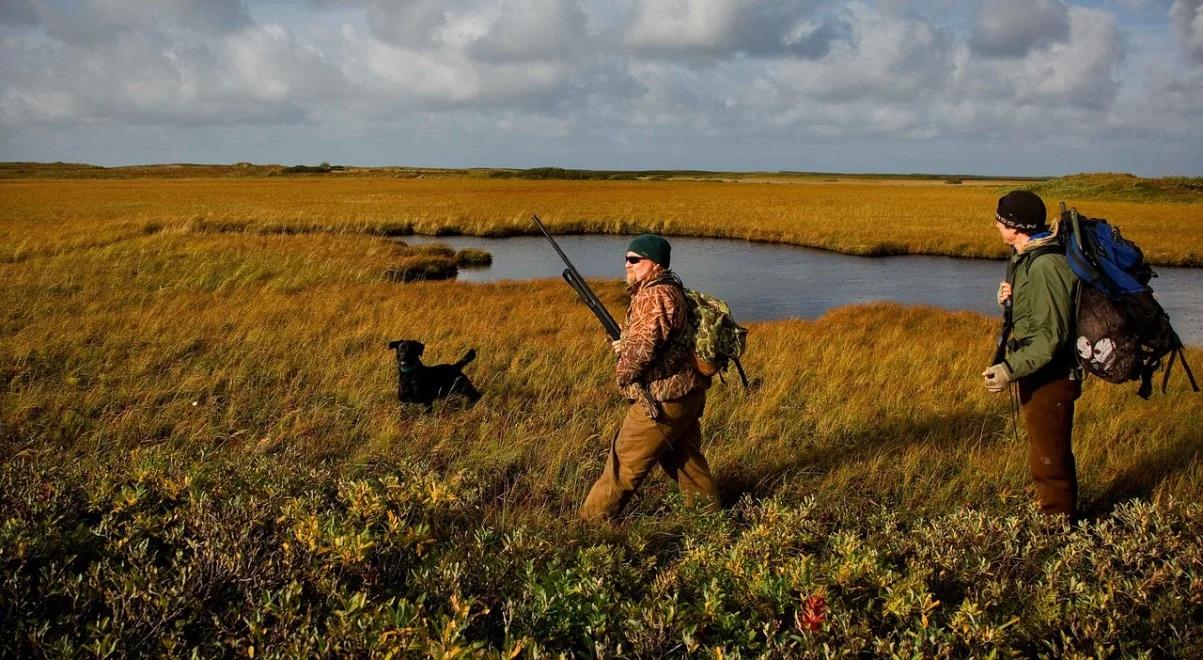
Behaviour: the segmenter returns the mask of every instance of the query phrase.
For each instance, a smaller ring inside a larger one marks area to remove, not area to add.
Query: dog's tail
[[[455,365],[456,368],[461,369],[471,362],[476,358],[476,352],[474,348],[468,351]]]

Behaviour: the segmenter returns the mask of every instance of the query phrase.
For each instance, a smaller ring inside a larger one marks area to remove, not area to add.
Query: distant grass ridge
[[[1203,203],[1203,177],[1179,177],[1143,178],[1123,173],[1089,173],[1056,178],[1028,187],[1034,192],[1040,194],[1052,210],[1060,200],[1119,200],[1143,202]]]
[[[404,166],[381,166],[369,167],[322,164],[285,166],[277,164],[257,164],[242,162],[230,165],[181,163],[136,165],[108,167],[72,163],[0,162],[0,179],[13,178],[119,178],[220,176],[247,177],[339,172],[344,175],[373,178],[446,177],[465,177],[506,179],[583,181],[588,180],[631,181],[698,180],[731,181],[761,180],[802,181],[824,180],[943,181],[951,183],[961,181],[987,182],[1008,181],[1025,182],[1044,181],[1047,177],[978,175],[950,173],[855,173],[788,171],[727,171],[687,169],[615,170],[578,169],[549,166],[522,169],[512,168],[435,168]]]

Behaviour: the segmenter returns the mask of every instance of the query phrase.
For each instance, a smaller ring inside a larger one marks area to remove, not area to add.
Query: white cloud
[[[1170,13],[1174,28],[1179,39],[1191,57],[1197,62],[1203,63],[1203,0],[1174,0]]]
[[[1125,55],[1125,43],[1113,15],[1099,10],[1075,7],[1069,11],[1070,33],[1067,42],[1055,42],[1042,51],[1031,52],[1022,65],[1024,77],[1014,77],[1016,98],[1020,100],[1040,99],[1054,105],[1059,103],[1104,109],[1110,105],[1118,88],[1117,71]]]
[[[975,51],[988,55],[1013,57],[1026,55],[1034,48],[1048,45],[1064,40],[1069,34],[1069,21],[1068,8],[1057,0],[985,0],[981,6],[975,22],[971,43]]]
[[[644,158],[712,150],[717,161],[691,165],[716,168],[740,153],[748,163],[785,144],[804,154],[808,144],[894,145],[896,162],[954,140],[969,151],[1039,141],[1102,144],[1112,139],[1203,135],[1196,109],[1203,101],[1203,79],[1172,54],[1181,43],[1201,62],[1200,0],[1162,0],[1162,26],[1122,25],[1126,12],[1109,3],[1065,4],[1051,0],[963,3],[948,0],[621,0],[615,4],[596,0],[312,0],[306,5],[246,5],[239,0],[166,0],[148,5],[130,0],[89,0],[70,3],[2,0],[0,4],[0,143],[8,152],[23,136],[50,125],[57,136],[102,134],[115,126],[161,128],[159,140],[178,127],[210,136],[245,134],[238,124],[260,126],[255,135],[336,135],[361,140],[368,153],[393,153],[375,143],[415,134],[431,136],[433,153],[460,148],[460,164],[471,164],[474,145],[489,145],[492,154],[527,153],[530,135],[547,134],[563,152],[602,159],[610,149]],[[1180,144],[1202,146],[1203,138],[1176,138]],[[290,143],[276,148],[293,155],[302,147]]]
[[[419,47],[429,44],[446,24],[448,19],[447,4],[439,0],[367,0],[367,21],[374,36],[392,44],[405,47]]]
[[[564,58],[572,58],[579,49],[588,48],[587,16],[575,0],[502,0],[491,23],[483,34],[471,46],[473,54],[484,59],[509,59],[514,60]]]
[[[666,55],[680,54],[715,55],[742,53],[760,56],[787,55],[814,57],[826,54],[832,41],[843,35],[844,26],[820,10],[828,3],[781,0],[636,0],[633,17],[624,34],[626,44],[639,52]]]
[[[880,12],[865,4],[851,3],[846,14],[852,30],[851,38],[836,43],[826,56],[817,60],[784,60],[774,67],[781,83],[807,98],[836,103],[858,100],[921,102],[921,95],[928,91],[942,89],[951,75],[953,63],[950,57],[951,41],[945,33],[926,23]]]
[[[731,32],[739,11],[737,3],[726,0],[644,0],[637,4],[635,17],[626,34],[627,42],[637,48],[662,48],[668,50],[707,50],[721,47]]]
[[[529,105],[551,93],[564,83],[569,71],[565,64],[549,61],[483,63],[474,60],[464,52],[447,49],[427,50],[404,48],[369,37],[360,37],[352,30],[346,30],[343,52],[355,54],[344,59],[344,74],[358,98],[369,101],[359,110],[375,116],[434,108],[448,108],[501,103],[509,103],[516,106]]]
[[[103,43],[10,38],[0,42],[0,56],[12,66],[0,104],[0,121],[11,127],[25,124],[74,122],[89,123],[120,122],[215,124],[290,122],[303,121],[311,106],[338,95],[342,81],[337,71],[315,47],[299,43],[289,31],[277,25],[263,27],[251,25],[237,31],[187,38],[173,31],[144,30],[125,34],[123,38]]]

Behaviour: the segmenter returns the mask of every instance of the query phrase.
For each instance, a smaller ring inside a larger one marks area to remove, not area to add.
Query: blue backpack
[[[1175,359],[1180,359],[1193,391],[1199,393],[1199,388],[1185,357],[1181,340],[1170,324],[1169,317],[1153,294],[1149,281],[1156,276],[1139,247],[1122,236],[1118,228],[1101,219],[1084,218],[1074,209],[1067,210],[1061,203],[1061,225],[1068,263],[1083,285],[1078,287],[1076,306],[1076,351],[1079,364],[1084,369],[1114,384],[1140,379],[1139,395],[1146,400],[1152,391],[1152,374],[1161,368],[1163,359],[1168,355],[1161,390],[1165,392]]]

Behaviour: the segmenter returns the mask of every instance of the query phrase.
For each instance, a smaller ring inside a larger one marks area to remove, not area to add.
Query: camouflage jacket
[[[692,331],[688,321],[688,306],[680,279],[670,271],[664,272],[627,288],[631,298],[618,352],[617,382],[627,399],[637,399],[637,383],[646,383],[654,399],[663,401],[681,398],[695,389],[708,387],[711,382],[694,368],[692,343],[687,335]]]

